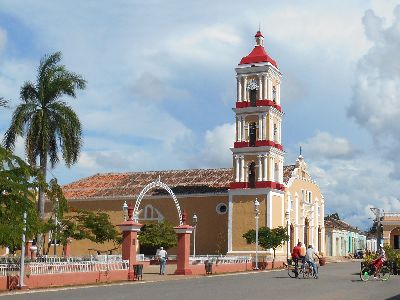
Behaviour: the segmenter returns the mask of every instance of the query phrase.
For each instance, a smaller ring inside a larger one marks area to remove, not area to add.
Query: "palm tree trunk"
[[[45,188],[41,186],[39,186],[39,191],[38,208],[39,216],[43,221],[45,217]],[[44,182],[48,182],[46,181],[47,167],[47,153],[41,153],[40,158],[40,171],[42,175]],[[44,241],[43,239],[44,237],[42,233],[37,234],[37,244],[38,250],[37,250],[39,254],[43,254],[43,247]]]

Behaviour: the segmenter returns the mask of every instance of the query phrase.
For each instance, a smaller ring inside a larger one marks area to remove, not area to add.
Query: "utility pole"
[[[374,213],[377,226],[377,235],[376,233],[377,241],[377,245],[378,251],[381,247],[380,248],[381,240],[381,210],[378,208],[373,207],[369,209]]]

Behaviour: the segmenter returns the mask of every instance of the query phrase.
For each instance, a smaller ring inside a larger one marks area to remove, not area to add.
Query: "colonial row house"
[[[255,46],[247,56],[243,57],[236,68],[237,94],[233,109],[236,126],[236,133],[232,145],[232,168],[162,171],[95,174],[62,187],[71,207],[107,211],[114,225],[120,223],[123,218],[122,207],[125,202],[137,206],[137,219],[143,224],[167,220],[173,225],[179,225],[179,213],[185,209],[190,224],[194,213],[197,217],[196,234],[196,254],[218,254],[247,255],[255,253],[255,245],[247,244],[242,235],[250,229],[255,229],[255,199],[259,204],[259,226],[266,226],[273,228],[280,226],[287,227],[291,242],[277,250],[278,255],[286,255],[286,248],[292,248],[298,241],[313,245],[318,252],[325,253],[324,200],[318,185],[312,178],[301,154],[293,165],[284,166],[285,153],[282,144],[282,123],[281,84],[282,76],[277,63],[265,51],[263,34],[259,30],[255,36]],[[88,249],[98,248],[103,251],[113,247],[111,244],[95,245],[88,241],[75,241],[72,245],[72,255],[88,254]],[[260,249],[260,255],[271,255],[271,250]],[[171,249],[169,253],[174,253],[176,249]]]
[[[333,218],[328,218],[325,220],[326,242],[325,248],[327,256],[344,256],[353,255],[355,251],[360,249],[362,250],[377,251],[373,248],[373,244],[368,246],[367,241],[367,235],[360,230],[341,220]]]

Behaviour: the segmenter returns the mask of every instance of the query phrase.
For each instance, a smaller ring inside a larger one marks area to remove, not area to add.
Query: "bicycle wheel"
[[[390,275],[390,270],[387,266],[383,266],[380,271],[379,274],[380,279],[383,281],[385,281],[389,279]]]
[[[303,278],[304,278],[308,279],[309,277],[311,273],[312,275],[312,269],[308,263],[305,263],[303,269]]]
[[[292,265],[288,265],[287,268],[288,273],[289,277],[294,278],[296,277],[295,268],[296,267]]]
[[[368,281],[372,273],[370,267],[367,266],[363,268],[362,269],[360,273],[360,277],[362,281]]]

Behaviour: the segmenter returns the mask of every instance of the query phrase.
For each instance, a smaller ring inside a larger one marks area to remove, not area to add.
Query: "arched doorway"
[[[253,162],[251,162],[249,166],[248,179],[248,187],[251,188],[255,188],[255,163]]]
[[[400,227],[395,227],[390,233],[390,244],[393,248],[394,249],[400,249]]]
[[[308,235],[309,229],[309,222],[308,218],[305,219],[304,232],[304,243],[307,248],[309,244],[309,233]]]

